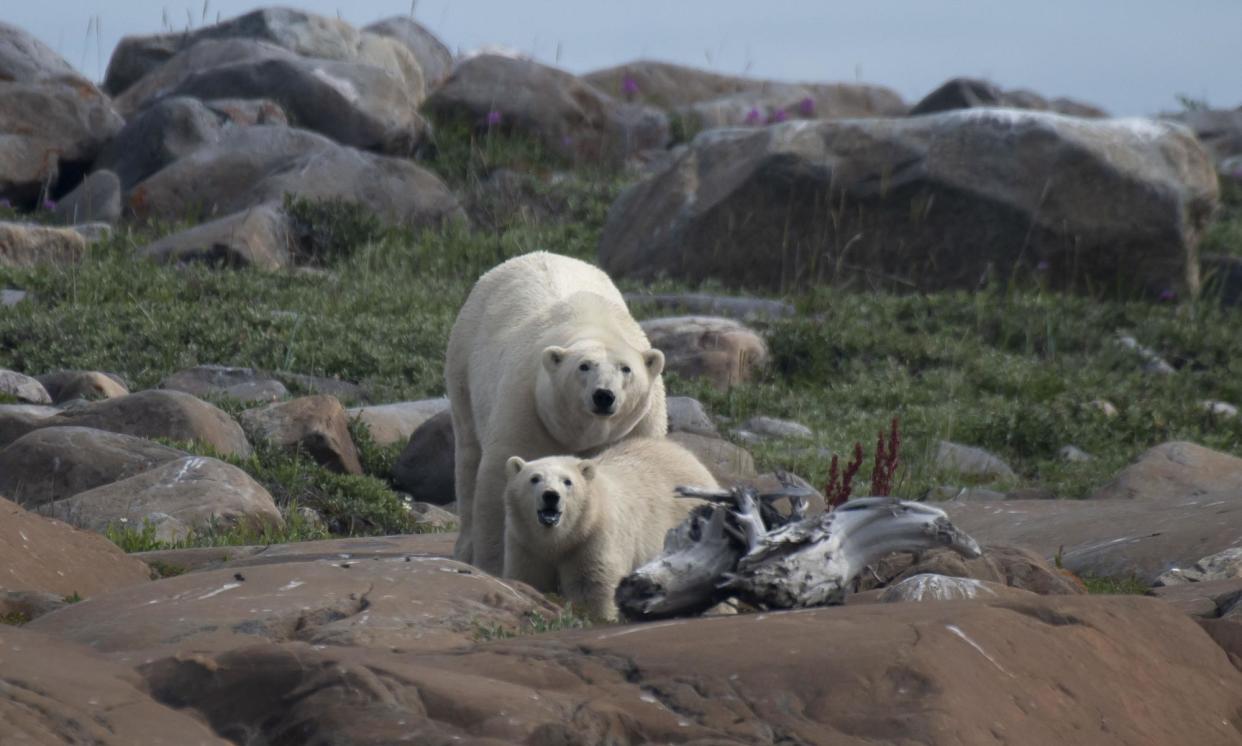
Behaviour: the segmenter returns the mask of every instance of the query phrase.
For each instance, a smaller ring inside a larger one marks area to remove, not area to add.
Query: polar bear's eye
[[[630,374],[632,369],[628,366],[622,366],[621,370],[623,374]]]
[[[580,364],[579,366],[579,370],[584,372],[589,371],[590,367],[589,364],[584,362],[585,363]]]
[[[530,480],[532,484],[537,484],[541,479],[541,477],[537,475],[533,476],[532,476]]]
[[[564,479],[563,481],[565,486],[570,487],[572,486],[572,481],[569,479]]]

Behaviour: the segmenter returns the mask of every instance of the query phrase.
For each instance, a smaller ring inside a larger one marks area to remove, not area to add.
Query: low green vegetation
[[[31,619],[29,615],[21,611],[14,611],[0,615],[0,625],[19,626],[29,623]]]
[[[1102,577],[1085,576],[1081,578],[1090,594],[1113,595],[1146,595],[1150,590],[1150,585],[1134,577],[1110,578]]]
[[[535,611],[526,614],[521,624],[516,627],[495,623],[489,624],[475,623],[474,628],[474,640],[479,641],[499,640],[571,629],[584,629],[592,626],[593,622],[587,617],[578,613],[571,605],[565,604],[562,610],[551,616]]]

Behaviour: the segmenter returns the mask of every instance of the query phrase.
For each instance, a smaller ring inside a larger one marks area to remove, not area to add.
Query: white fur
[[[542,251],[508,260],[480,277],[460,312],[450,335],[446,365],[446,379],[454,429],[456,497],[461,526],[454,557],[495,574],[503,567],[505,460],[515,455],[530,459],[557,454],[586,454],[630,436],[664,436],[668,427],[662,373],[664,362],[630,314],[618,290],[604,272],[584,262]],[[615,413],[604,417],[593,412],[592,392],[602,386],[616,395]]]
[[[505,465],[509,478],[504,495],[506,518],[504,574],[547,592],[557,592],[599,619],[616,619],[614,596],[616,587],[626,574],[660,554],[667,531],[682,522],[700,501],[674,497],[674,488],[680,484],[716,488],[717,482],[695,456],[671,440],[634,437],[613,446],[594,459],[584,460],[574,456],[551,456],[528,462],[514,456]],[[560,520],[555,527],[542,524],[537,511],[546,505],[543,495],[548,490],[559,494]]]

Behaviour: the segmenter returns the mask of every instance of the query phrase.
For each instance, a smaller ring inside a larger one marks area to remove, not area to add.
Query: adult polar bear
[[[662,372],[665,358],[649,341],[629,312],[619,291],[604,272],[585,262],[546,252],[534,252],[506,261],[483,275],[470,293],[451,331],[446,358],[446,380],[455,437],[455,480],[460,529],[454,557],[496,575],[503,572],[506,462],[513,455],[529,460],[551,455],[588,454],[630,436],[663,437],[668,429]]]

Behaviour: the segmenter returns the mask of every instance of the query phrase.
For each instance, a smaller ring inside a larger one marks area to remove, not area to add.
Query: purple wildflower
[[[489,127],[493,127],[499,125],[502,120],[502,116],[500,112],[496,110],[490,110],[486,118],[486,122]]]
[[[815,114],[815,101],[810,97],[804,97],[799,103],[799,111],[802,116],[807,117],[813,117]]]
[[[1037,271],[1044,272],[1048,271],[1051,268],[1049,263],[1046,259],[1039,261],[1036,267]]]
[[[745,118],[745,123],[748,125],[756,125],[760,123],[761,119],[761,114],[757,108],[752,107],[747,114]]]
[[[50,211],[56,209],[56,202],[49,198],[44,198],[42,205],[43,209]]]
[[[782,109],[777,109],[771,113],[768,119],[768,124],[785,122],[787,118],[787,113]]]
[[[1162,290],[1158,297],[1158,301],[1166,303],[1176,301],[1177,295],[1172,289],[1165,288],[1167,289]]]
[[[639,93],[639,87],[637,81],[632,77],[627,75],[623,78],[622,85],[622,93],[628,97],[632,97]]]

